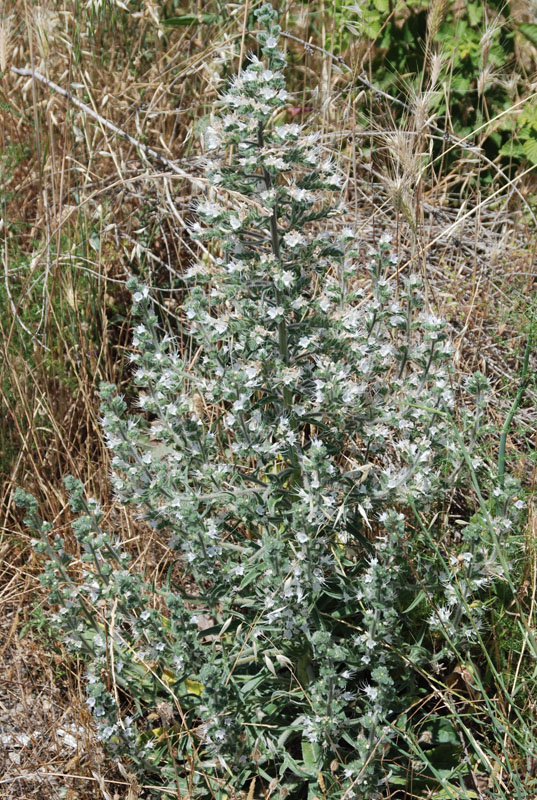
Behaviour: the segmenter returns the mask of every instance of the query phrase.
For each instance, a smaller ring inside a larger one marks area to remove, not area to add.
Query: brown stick
[[[111,131],[140,150],[148,157],[156,161],[181,177],[193,182],[199,183],[200,180],[178,167],[174,162],[164,157],[161,153],[146,145],[130,135],[110,121],[99,114],[90,107],[76,98],[68,91],[47,78],[39,72],[27,69],[11,67],[11,71],[18,75],[26,77],[30,77],[41,82],[70,101],[75,106],[94,119],[104,127]]]

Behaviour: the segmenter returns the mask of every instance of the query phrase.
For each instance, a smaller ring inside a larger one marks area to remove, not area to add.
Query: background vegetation
[[[115,382],[131,401],[129,293],[124,285],[131,272],[155,287],[163,324],[176,331],[182,273],[200,251],[187,233],[193,202],[203,191],[202,139],[218,94],[253,46],[249,33],[255,4],[68,1],[40,5],[6,0],[0,7],[0,139],[2,284],[0,288],[1,404],[0,446],[3,660],[2,702],[9,711],[2,741],[5,749],[0,792],[5,797],[135,797],[143,793],[124,766],[108,761],[93,742],[92,726],[82,700],[81,669],[50,636],[46,598],[38,582],[40,566],[13,498],[14,487],[24,485],[39,498],[42,516],[52,521],[76,554],[62,478],[73,473],[100,500],[109,523],[121,532],[134,560],[157,582],[168,559],[167,545],[111,501],[108,457],[99,423],[98,382]],[[460,752],[456,725],[488,732],[473,739],[484,754],[467,791],[469,797],[530,797],[535,794],[536,746],[519,736],[520,721],[535,718],[534,600],[537,589],[534,506],[536,405],[535,352],[530,346],[522,395],[511,420],[509,414],[520,388],[526,347],[535,329],[535,213],[537,21],[530,3],[384,2],[350,4],[335,2],[281,4],[282,26],[287,35],[289,87],[293,94],[285,117],[320,130],[327,149],[337,148],[350,178],[344,195],[345,213],[359,223],[364,252],[385,232],[391,233],[399,262],[421,272],[430,304],[450,322],[459,372],[484,371],[494,387],[485,455],[497,461],[503,427],[507,466],[526,489],[526,525],[512,535],[516,554],[504,598],[494,598],[492,639],[476,674],[461,662],[440,679],[425,701],[448,710],[456,728],[436,731],[437,764],[446,753],[475,762],[475,754]],[[456,491],[443,511],[446,530],[454,531],[473,517],[478,501],[471,488]],[[401,778],[398,797],[424,797],[411,772]]]

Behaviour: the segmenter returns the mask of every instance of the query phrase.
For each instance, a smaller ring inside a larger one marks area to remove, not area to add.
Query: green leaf
[[[470,89],[470,80],[468,77],[460,75],[454,75],[452,81],[452,90],[458,93],[462,94],[466,94]],[[459,131],[459,135],[461,135],[461,131]]]
[[[520,159],[524,157],[524,151],[523,146],[519,144],[512,140],[510,140],[500,147],[499,154],[503,156],[514,159]]]
[[[0,100],[0,110],[10,113],[19,118],[22,118],[23,115],[16,110],[9,102],[4,100]],[[1,76],[4,73],[0,73]]]
[[[266,677],[263,671],[261,673],[247,681],[238,689],[242,697],[244,698],[250,693],[254,691],[265,681]]]
[[[217,14],[186,14],[162,20],[163,24],[171,27],[186,26],[204,24],[213,24],[222,21],[223,18]]]
[[[304,764],[304,768],[314,777],[318,774],[321,764],[321,752],[318,744],[314,742],[310,742],[306,740],[302,740],[301,746],[302,752],[302,756]]]
[[[188,693],[193,694],[197,696],[201,696],[204,690],[204,686],[198,681],[187,678],[183,682]]]
[[[476,4],[470,2],[467,7],[469,21],[472,26],[476,26],[480,24],[483,16],[483,7],[482,3]]]
[[[451,776],[455,767],[459,761],[460,754],[462,750],[462,746],[459,741],[459,744],[446,743],[440,744],[431,750],[426,751],[427,759],[427,767],[439,778],[445,779]]]
[[[289,755],[289,753],[285,753],[280,769],[279,773],[280,777],[284,775],[288,768],[294,775],[299,777],[304,778],[310,777],[309,773],[304,770],[298,762]]]
[[[518,31],[532,44],[537,48],[537,24],[533,23],[520,23],[518,26]]]
[[[523,151],[524,155],[529,162],[534,165],[537,165],[537,138],[530,137],[523,144]]]
[[[425,590],[421,590],[407,608],[404,609],[403,614],[407,614],[411,611],[422,602],[422,600],[426,599],[426,595],[424,591]]]
[[[95,232],[91,232],[88,239],[90,245],[94,251],[98,252],[100,249],[101,240],[99,235]]]
[[[456,729],[450,720],[444,717],[440,717],[427,722],[420,730],[420,737],[423,741],[423,734],[427,731],[430,735],[430,742],[432,745],[447,744],[460,746],[460,739]]]
[[[300,655],[297,661],[297,675],[300,682],[303,686],[307,686],[312,678],[311,658],[309,653],[305,652]]]

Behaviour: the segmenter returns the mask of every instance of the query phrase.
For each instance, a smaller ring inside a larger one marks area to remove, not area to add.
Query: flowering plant
[[[405,730],[398,715],[420,696],[420,675],[467,653],[480,634],[481,592],[499,572],[494,541],[476,521],[454,561],[437,546],[422,516],[440,502],[460,471],[464,434],[452,424],[451,349],[443,321],[425,311],[417,277],[410,275],[397,288],[387,277],[395,263],[383,238],[361,275],[356,233],[337,224],[343,210],[328,199],[345,182],[336,162],[323,154],[318,137],[295,124],[280,124],[287,100],[276,13],[266,4],[257,13],[261,59],[254,55],[222,99],[223,112],[206,131],[207,173],[213,187],[198,205],[193,237],[220,243],[217,257],[209,252],[186,273],[181,350],[175,340],[161,334],[148,289],[136,279],[129,281],[137,322],[132,360],[142,414],[128,416],[126,402],[108,384],[101,388],[104,427],[113,456],[113,484],[118,502],[139,510],[153,529],[167,533],[177,556],[163,585],[157,586],[131,567],[122,543],[103,529],[103,512],[73,477],[66,481],[84,566],[82,582],[71,573],[72,558],[58,537],[50,543],[51,526],[38,520],[36,500],[20,491],[18,497],[42,536],[38,548],[51,556],[44,579],[59,610],[53,622],[70,648],[87,659],[87,693],[99,734],[111,752],[129,758],[137,775],[191,797],[224,797],[241,791],[282,797],[377,797],[395,774]],[[477,398],[477,411],[466,420],[475,439],[487,387],[478,375],[468,387]]]

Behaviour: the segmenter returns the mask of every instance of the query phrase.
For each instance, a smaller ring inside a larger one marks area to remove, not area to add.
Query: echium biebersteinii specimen
[[[402,511],[425,512],[442,494],[442,477],[458,467],[459,440],[450,424],[449,346],[441,320],[423,311],[417,278],[403,279],[397,297],[387,277],[394,263],[382,238],[364,273],[354,230],[337,225],[341,210],[329,202],[345,181],[336,161],[324,154],[317,135],[283,122],[288,101],[276,13],[267,4],[257,12],[260,58],[254,55],[222,99],[222,113],[205,134],[214,157],[206,167],[212,188],[198,206],[193,236],[219,245],[219,258],[209,252],[186,273],[181,353],[175,340],[160,336],[148,289],[133,278],[135,375],[143,415],[126,416],[126,402],[109,386],[103,386],[103,423],[113,455],[113,482],[118,500],[137,509],[159,531],[167,531],[186,582],[157,588],[131,568],[119,542],[101,530],[101,511],[72,478],[68,482],[73,510],[84,513],[73,525],[87,565],[82,583],[69,575],[70,558],[59,539],[50,545],[45,534],[51,529],[35,518],[35,501],[20,494],[45,538],[41,548],[53,555],[45,579],[61,609],[54,622],[69,646],[87,656],[89,701],[108,750],[129,758],[143,780],[201,798],[251,788],[285,797],[305,797],[308,790],[336,798],[375,798],[383,789],[397,711],[415,697],[412,664],[424,669],[440,662],[447,648],[468,648],[476,632],[477,592],[488,583],[490,554],[475,533],[454,585],[442,555],[426,547],[415,528],[410,536]],[[480,409],[484,386],[478,378],[472,386]],[[459,592],[472,593],[473,617]],[[417,596],[435,597],[435,608]],[[125,696],[133,700],[125,717]],[[199,587],[187,596],[182,586]]]

